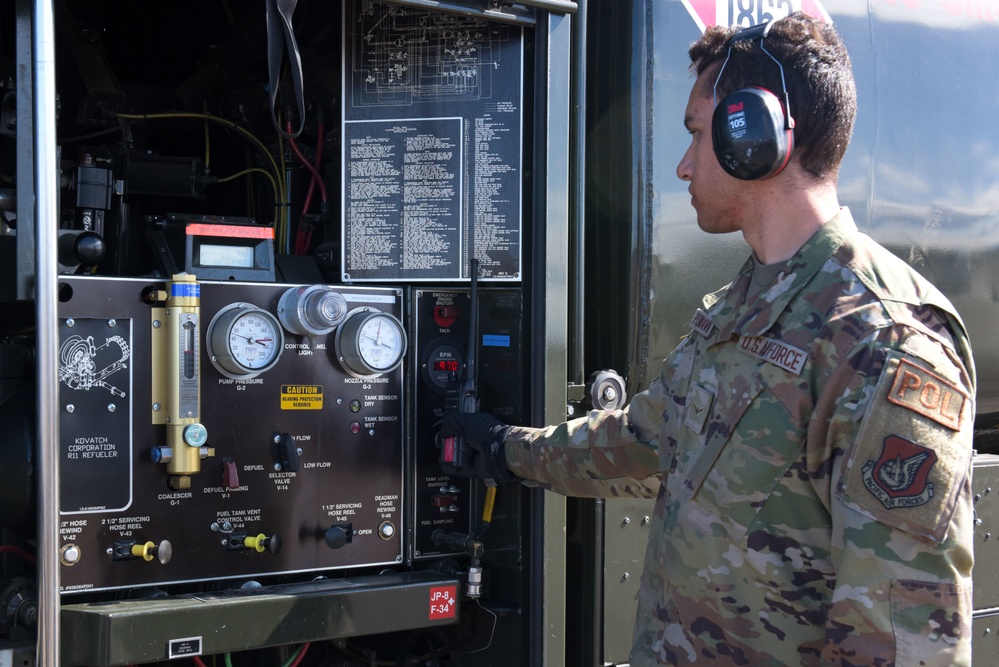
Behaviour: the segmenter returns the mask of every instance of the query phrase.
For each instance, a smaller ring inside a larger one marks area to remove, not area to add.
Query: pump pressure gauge
[[[207,350],[214,366],[225,376],[236,379],[248,379],[270,369],[277,363],[284,346],[283,330],[276,317],[269,312],[250,304],[234,303],[220,310],[210,322],[207,332]]]
[[[335,342],[338,359],[348,373],[356,377],[371,377],[389,372],[399,366],[406,351],[407,339],[401,322],[391,314],[367,308],[362,308],[351,312],[346,320],[337,331]]]

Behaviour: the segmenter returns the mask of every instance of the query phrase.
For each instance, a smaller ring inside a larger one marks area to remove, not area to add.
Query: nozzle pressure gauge
[[[250,304],[236,303],[225,307],[216,314],[209,325],[207,333],[207,350],[214,366],[225,376],[236,379],[248,379],[270,369],[277,363],[284,346],[283,330],[276,317],[269,312]]]
[[[406,351],[407,339],[401,322],[391,314],[367,308],[361,308],[349,313],[347,320],[338,328],[335,341],[337,357],[347,372],[356,377],[373,377],[393,370],[399,366]]]

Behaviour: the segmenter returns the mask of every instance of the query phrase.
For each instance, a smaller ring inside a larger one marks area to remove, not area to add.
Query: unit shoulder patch
[[[969,398],[967,393],[948,380],[907,359],[902,359],[897,367],[887,399],[893,403],[907,408],[953,430],[960,430],[964,406]]]
[[[918,358],[891,351],[847,457],[838,492],[845,503],[883,523],[939,542],[945,539],[958,494],[968,473],[972,451],[971,414],[972,402],[965,390],[956,383],[928,370],[932,365]]]
[[[884,439],[881,456],[876,460],[867,461],[863,468],[863,478],[866,488],[888,509],[899,507],[915,507],[926,504],[934,495],[934,483],[927,480],[937,460],[937,456],[933,450],[909,441],[897,435],[890,435]]]

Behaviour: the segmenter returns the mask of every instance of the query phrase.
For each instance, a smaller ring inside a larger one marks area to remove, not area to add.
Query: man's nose
[[[676,173],[679,179],[683,181],[690,181],[692,177],[693,167],[691,157],[691,146],[685,153],[678,164],[676,169]]]

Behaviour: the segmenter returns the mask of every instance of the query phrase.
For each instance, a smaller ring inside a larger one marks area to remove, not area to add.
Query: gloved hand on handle
[[[471,465],[458,466],[442,463],[442,467],[445,473],[464,477],[477,477],[498,483],[518,480],[517,476],[506,467],[504,438],[511,427],[489,413],[472,413],[450,412],[444,416],[438,436],[438,444],[442,447],[448,446],[447,439],[459,435],[472,450]]]

